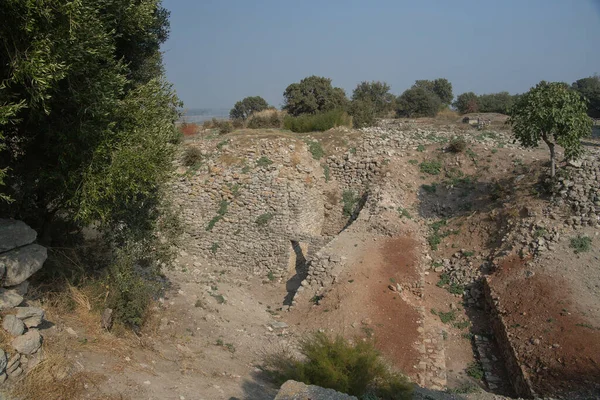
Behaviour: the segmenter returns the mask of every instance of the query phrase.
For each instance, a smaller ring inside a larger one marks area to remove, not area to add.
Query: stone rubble
[[[27,279],[42,267],[47,257],[47,251],[45,247],[32,243],[36,239],[37,233],[21,221],[5,219],[0,219],[0,276],[3,286],[0,290],[0,308],[5,314],[2,320],[2,328],[12,337],[11,346],[14,351],[10,355],[0,350],[0,384],[4,383],[8,378],[14,379],[41,361],[43,357],[41,350],[43,341],[42,335],[38,329],[33,329],[41,326],[44,320],[45,312],[40,307],[23,306],[29,285]]]

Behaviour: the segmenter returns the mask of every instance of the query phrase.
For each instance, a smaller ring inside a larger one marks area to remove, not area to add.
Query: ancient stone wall
[[[285,138],[266,139],[256,138],[252,142],[238,143],[233,139],[215,151],[209,148],[210,142],[191,143],[187,146],[199,146],[207,162],[196,170],[180,168],[180,175],[173,184],[174,196],[182,214],[188,249],[222,267],[239,268],[247,272],[274,278],[287,277],[294,273],[295,261],[298,256],[294,250],[294,244],[298,244],[306,261],[310,261],[323,246],[345,227],[349,218],[343,216],[341,197],[344,190],[350,189],[358,196],[364,195],[366,188],[375,182],[381,171],[381,162],[373,158],[359,159],[350,154],[329,157],[325,160],[314,160],[305,143]],[[329,177],[325,174],[324,165],[329,166]]]

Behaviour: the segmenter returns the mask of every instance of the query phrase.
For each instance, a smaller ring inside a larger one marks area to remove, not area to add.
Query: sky
[[[361,81],[386,81],[391,87],[392,93],[399,95],[418,79],[447,78],[453,85],[455,96],[464,92],[489,93],[503,91],[522,93],[542,80],[571,82],[600,72],[600,0],[413,0],[409,1],[397,0],[163,0],[163,6],[171,12],[171,34],[163,49],[167,75],[187,108],[231,108],[235,102],[249,96],[261,96],[277,108],[283,105],[283,92],[288,85],[312,74],[331,78],[333,85],[345,89],[348,96]]]

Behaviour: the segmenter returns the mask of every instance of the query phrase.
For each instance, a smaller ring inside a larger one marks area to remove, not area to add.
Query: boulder
[[[313,400],[359,400],[354,396],[352,396],[338,392],[332,389],[327,389],[312,385],[309,385],[291,380],[289,380],[283,384],[274,400],[304,400],[308,399]]]
[[[35,244],[31,244],[24,247],[14,249],[0,255],[0,269],[6,269],[6,277],[3,286],[10,286],[19,285],[40,269],[47,258],[47,251],[45,247]]]
[[[42,337],[37,329],[32,329],[23,335],[17,337],[12,341],[11,345],[18,353],[28,355],[35,353],[41,346],[42,341]]]
[[[24,298],[17,291],[13,289],[6,289],[0,288],[0,310],[4,310],[4,309],[16,307],[22,303]]]
[[[25,326],[23,322],[14,315],[6,315],[3,320],[2,327],[9,333],[14,336],[19,336],[23,334],[25,330]]]
[[[23,321],[24,324],[29,328],[36,327],[40,325],[44,319],[45,313],[43,309],[36,307],[16,307],[17,314],[16,315],[17,318]]]
[[[22,221],[9,219],[0,219],[0,253],[3,252],[32,243],[36,239],[37,233]]]

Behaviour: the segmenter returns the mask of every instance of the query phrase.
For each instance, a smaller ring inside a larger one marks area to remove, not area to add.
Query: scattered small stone
[[[288,324],[282,321],[274,321],[269,324],[273,329],[283,329],[288,328]]]

